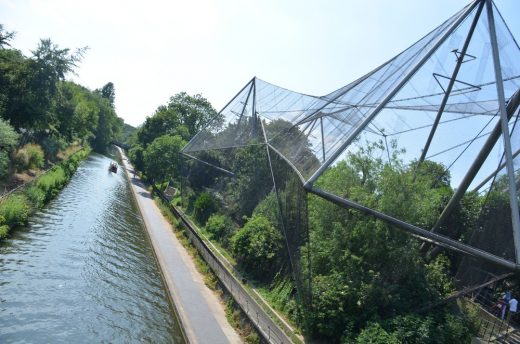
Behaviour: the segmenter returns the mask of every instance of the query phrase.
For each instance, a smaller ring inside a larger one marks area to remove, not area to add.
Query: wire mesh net
[[[441,235],[456,242],[464,243],[504,260],[516,263],[512,213],[510,188],[505,166],[504,143],[501,135],[499,87],[503,87],[509,119],[516,182],[515,192],[518,196],[519,137],[517,128],[520,81],[520,48],[495,6],[491,7],[492,23],[484,1],[474,1],[400,54],[361,78],[325,96],[313,96],[296,92],[253,78],[183,150],[185,154],[198,160],[190,165],[193,170],[210,167],[221,175],[201,177],[204,186],[215,191],[236,222],[241,222],[241,216],[251,216],[257,206],[270,197],[275,197],[278,205],[278,228],[284,236],[299,290],[305,290],[307,269],[301,266],[301,250],[307,238],[306,200],[304,188],[318,187],[403,222]],[[495,27],[502,85],[497,80],[491,24]],[[457,253],[449,253],[462,271],[475,270]],[[245,196],[231,196],[228,184],[237,191],[239,181],[245,184],[244,177],[250,185],[243,190]],[[481,276],[499,273],[496,263],[480,264],[477,269],[488,271]],[[459,273],[461,284],[482,282],[483,277],[465,277]],[[440,252],[433,246],[426,244],[421,249],[433,256]],[[338,178],[337,184],[328,182],[326,178]],[[244,168],[252,171],[244,174]]]

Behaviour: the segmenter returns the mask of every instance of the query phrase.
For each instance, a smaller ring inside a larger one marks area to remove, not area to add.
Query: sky
[[[142,124],[147,116],[151,116],[159,105],[166,104],[171,96],[184,91],[192,95],[199,93],[206,97],[218,111],[254,76],[274,84],[306,94],[323,95],[343,86],[372,70],[405,49],[466,5],[468,0],[326,0],[319,1],[301,0],[170,0],[166,1],[100,0],[0,0],[0,21],[8,31],[17,31],[13,46],[29,56],[41,38],[49,38],[61,48],[75,49],[86,46],[90,47],[76,74],[68,78],[91,89],[100,88],[108,82],[114,82],[116,94],[116,111],[127,123],[136,126]],[[516,38],[520,41],[520,0],[494,0]]]

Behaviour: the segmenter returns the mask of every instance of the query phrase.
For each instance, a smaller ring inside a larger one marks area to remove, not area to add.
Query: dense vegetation
[[[43,207],[49,201],[56,196],[61,189],[66,185],[76,170],[79,164],[90,152],[90,148],[86,147],[76,152],[66,160],[54,166],[44,174],[38,177],[20,189],[0,199],[0,239],[4,238],[15,228],[26,224],[30,214]]]
[[[169,183],[182,190],[182,199],[174,198],[172,202],[185,208],[206,234],[228,254],[245,276],[253,282],[274,305],[302,328],[308,336],[327,342],[360,343],[467,343],[475,333],[475,320],[470,311],[454,304],[437,307],[425,313],[418,313],[419,308],[434,303],[454,291],[452,275],[459,261],[457,256],[447,255],[380,221],[353,210],[346,210],[316,196],[306,194],[292,171],[282,162],[272,163],[276,172],[278,198],[274,191],[265,146],[257,145],[223,151],[205,151],[204,159],[232,170],[236,176],[230,177],[202,164],[182,158],[179,151],[183,145],[215,112],[209,103],[200,96],[191,97],[182,93],[171,98],[168,106],[162,106],[137,130],[130,153],[131,159],[149,178],[162,185]],[[401,152],[394,141],[390,161],[383,161],[385,145],[378,143],[368,143],[365,148],[350,154],[319,178],[316,186],[426,228],[430,228],[453,193],[449,174],[442,165],[427,161],[419,166],[403,164],[400,157]],[[457,229],[456,238],[466,240],[477,219],[483,201],[477,194],[469,193],[441,231],[449,227]],[[298,296],[295,266],[300,277],[313,275],[307,298]],[[309,241],[299,239],[299,227],[308,224]],[[289,126],[279,120],[264,125]],[[280,211],[284,211],[284,220],[280,219]],[[288,247],[294,252],[290,257]]]
[[[108,145],[121,131],[123,124],[122,119],[117,117],[114,106],[115,89],[112,83],[108,83],[100,89],[93,91],[65,79],[68,74],[74,72],[87,49],[82,48],[72,52],[68,49],[61,49],[49,39],[42,39],[30,56],[25,56],[21,51],[11,47],[12,40],[16,34],[5,30],[0,23],[0,183],[7,183],[14,173],[47,168],[60,159],[59,153],[65,150],[72,144],[81,145],[89,144],[97,151],[104,152]]]
[[[21,184],[26,184],[14,192],[0,198],[0,239],[4,238],[14,228],[25,224],[30,214],[41,207],[54,197],[69,180],[81,160],[89,154],[91,147],[100,152],[104,152],[109,144],[121,131],[123,122],[117,117],[114,106],[115,89],[112,83],[108,83],[100,89],[92,91],[75,83],[65,80],[66,75],[75,71],[87,48],[78,49],[74,52],[60,48],[49,39],[42,39],[30,56],[26,56],[20,51],[10,46],[15,34],[5,30],[0,23],[0,187],[6,192]]]

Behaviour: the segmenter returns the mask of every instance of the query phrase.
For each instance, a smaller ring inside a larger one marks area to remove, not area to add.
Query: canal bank
[[[191,257],[175,236],[170,225],[163,216],[145,186],[138,177],[133,177],[133,168],[122,151],[123,164],[133,192],[144,221],[158,261],[171,296],[178,311],[180,320],[189,343],[206,343],[210,344],[229,343],[241,343],[241,339],[226,319],[224,308],[219,299],[204,283],[203,278],[197,270]]]

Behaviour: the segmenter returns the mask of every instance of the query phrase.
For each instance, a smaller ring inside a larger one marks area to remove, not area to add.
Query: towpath
[[[122,150],[120,150],[124,167],[131,184],[132,189],[143,218],[157,258],[171,296],[177,310],[188,341],[193,344],[198,343],[218,344],[223,343],[242,343],[241,338],[226,320],[224,308],[217,295],[204,284],[202,275],[197,271],[192,258],[173,233],[171,226],[161,213],[145,186],[138,177],[133,177],[133,167],[129,162]]]

